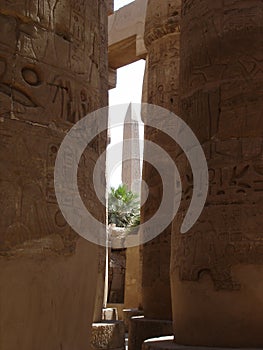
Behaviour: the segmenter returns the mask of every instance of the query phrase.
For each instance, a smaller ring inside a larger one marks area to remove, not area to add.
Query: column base
[[[104,350],[102,349],[109,350],[109,349],[116,350],[125,350],[125,334],[124,323],[121,321],[103,321],[99,323],[92,323],[92,331],[91,348],[94,350]]]
[[[129,335],[128,346],[129,350],[141,350],[142,345],[145,340],[151,338],[155,337],[168,336],[173,334],[173,330],[172,321],[166,320],[162,320],[148,319],[141,316],[134,316],[136,317],[131,317],[130,321],[129,330]]]
[[[125,327],[125,331],[128,332],[129,330],[130,319],[135,316],[143,316],[143,310],[140,310],[135,308],[131,308],[129,309],[123,309],[123,319]]]
[[[179,345],[174,342],[174,336],[163,336],[165,337],[160,337],[156,338],[148,339],[144,341],[142,346],[142,350],[234,350],[233,348],[211,347],[205,347],[189,346]],[[247,348],[235,348],[235,350],[261,350],[263,349]]]

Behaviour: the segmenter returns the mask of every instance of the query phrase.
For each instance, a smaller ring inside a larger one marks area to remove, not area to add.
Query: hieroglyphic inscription
[[[107,42],[106,37],[107,23],[105,14],[107,10],[104,1],[91,0],[89,4],[82,0],[75,1],[41,0],[36,1],[27,0],[18,3],[16,8],[10,1],[4,1],[3,6],[0,10],[0,23],[2,29],[0,35],[0,94],[3,99],[0,109],[0,115],[6,117],[14,116],[20,119],[25,119],[44,124],[48,124],[53,121],[57,121],[63,124],[74,123],[84,116],[107,102]],[[18,16],[13,18],[15,10]]]
[[[214,283],[216,289],[224,289],[233,290],[241,287],[239,281],[233,281],[231,270],[236,264],[263,264],[262,254],[263,240],[260,223],[263,210],[261,204],[263,188],[263,169],[262,164],[263,142],[262,137],[251,139],[228,140],[210,143],[210,151],[207,155],[209,170],[209,192],[204,212],[189,234],[183,235],[179,234],[180,222],[190,204],[193,188],[193,176],[189,165],[181,159],[185,156],[178,157],[179,171],[182,176],[182,184],[183,190],[181,207],[179,213],[179,217],[175,220],[173,229],[175,237],[174,245],[175,249],[173,264],[178,267],[181,280],[197,281],[203,273],[209,273]]]
[[[183,155],[178,156],[183,185],[183,196],[178,218],[174,221],[174,250],[172,266],[179,270],[179,278],[184,281],[198,281],[203,273],[208,273],[213,281],[216,289],[234,290],[242,288],[242,281],[233,280],[233,267],[242,264],[263,264],[262,253],[263,242],[262,229],[262,199],[263,183],[262,160],[263,149],[262,136],[262,91],[259,87],[262,83],[262,70],[258,69],[262,61],[262,55],[257,48],[260,32],[258,23],[262,22],[262,14],[255,3],[238,1],[218,2],[183,0],[182,11],[181,66],[180,70],[181,84],[180,115],[193,130],[202,144],[208,160],[209,176],[209,192],[205,208],[199,220],[186,235],[179,234],[182,220],[190,203],[194,184],[189,164],[183,159]]]
[[[77,236],[68,226],[59,209],[57,203],[54,188],[54,169],[57,152],[64,133],[51,131],[46,128],[35,128],[35,126],[8,119],[0,124],[1,146],[0,159],[1,157],[0,178],[1,195],[0,205],[3,216],[0,226],[2,234],[0,240],[0,250],[2,255],[5,254],[11,255],[18,251],[22,252],[25,246],[36,239],[47,251],[51,251],[67,254],[74,252]],[[46,247],[47,242],[54,242]],[[61,242],[58,249],[58,240]],[[51,240],[47,241],[48,236]]]
[[[161,1],[153,0],[148,3],[146,20],[144,41],[148,52],[147,77],[147,95],[146,102],[161,106],[173,112],[177,112],[178,104],[178,94],[179,52],[179,23],[180,1],[174,0],[170,1]],[[171,224],[159,234],[160,235],[144,245],[141,250],[142,254],[142,287],[143,298],[147,299],[147,295],[152,294],[159,298],[159,295],[163,294],[168,297],[162,300],[163,310],[159,310],[154,303],[144,301],[144,307],[145,311],[152,316],[170,319],[171,315],[170,280],[170,275],[169,268],[170,264],[171,234]],[[162,200],[163,190],[162,180],[156,169],[146,162],[143,165],[143,179],[147,183],[149,190],[147,200],[142,209],[141,214],[141,222],[147,221],[151,216],[155,214]],[[170,150],[166,135],[161,134],[157,129],[145,127],[145,139],[155,142],[161,147],[169,152]],[[158,159],[162,167],[165,167],[167,159]]]

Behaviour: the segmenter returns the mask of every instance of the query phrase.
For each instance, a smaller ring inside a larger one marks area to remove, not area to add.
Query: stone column
[[[147,77],[147,102],[164,107],[176,113],[178,105],[178,83],[179,61],[179,20],[180,2],[176,0],[161,2],[157,0],[149,0],[147,10],[145,30],[145,43],[148,52]],[[171,319],[171,304],[169,275],[170,253],[170,237],[171,227],[169,227],[155,239],[147,243],[142,247],[143,265],[143,306],[146,317],[164,319]],[[149,200],[144,207],[142,214],[143,221],[148,220],[154,213],[155,209],[159,207],[162,188],[161,180],[158,175],[150,165],[144,163],[144,169],[143,176],[149,188]],[[145,135],[146,139],[154,142],[171,153],[171,149],[163,134],[146,126]]]
[[[71,126],[86,114],[107,104],[107,10],[105,2],[101,0],[75,1],[63,0],[37,0],[9,1],[1,0],[0,13],[0,181],[1,192],[0,207],[1,212],[0,229],[0,311],[0,349],[30,349],[55,350],[88,349],[94,308],[98,267],[98,247],[79,237],[67,224],[58,207],[54,190],[53,176],[55,160],[60,143]],[[104,134],[94,141],[83,155],[80,163],[79,178],[79,187],[83,199],[98,219],[105,221],[105,211],[96,199],[92,186],[92,166],[105,146],[106,138]],[[71,159],[66,159],[69,166]]]
[[[263,81],[262,66],[262,39],[263,5],[262,1],[220,0],[203,0],[199,1],[183,0],[182,8],[180,85],[181,93],[181,116],[197,135],[206,153],[210,176],[210,186],[206,205],[200,218],[190,231],[183,235],[179,234],[179,229],[191,198],[192,184],[191,168],[182,156],[177,158],[184,187],[183,201],[179,217],[174,226],[172,242],[172,284],[173,316],[176,341],[181,344],[197,346],[238,347],[250,348],[263,346],[262,326],[263,322],[263,197],[263,152],[262,85]]]
[[[114,0],[107,0],[106,3],[107,1],[108,15],[110,15],[114,13]]]
[[[164,107],[173,112],[177,112],[178,102],[179,45],[179,21],[180,1],[176,0],[163,1],[155,0],[149,0],[147,10],[144,40],[148,52],[147,65],[147,85],[146,102]],[[155,336],[168,335],[172,333],[171,326],[172,313],[169,270],[170,262],[170,253],[171,225],[156,238],[142,246],[141,250],[142,258],[142,301],[145,319],[137,319],[132,320],[131,324],[136,322],[140,324],[139,326],[131,326],[131,332],[133,328],[138,332],[137,337],[138,349],[144,339]],[[143,222],[147,221],[155,212],[159,207],[162,196],[162,181],[159,175],[156,171],[149,163],[145,163],[143,167],[143,180],[147,183],[149,190],[149,195],[146,203],[143,207],[141,215]],[[145,129],[145,139],[149,140],[156,143],[172,155],[172,149],[169,144],[169,140],[158,130],[147,127]],[[159,162],[165,162],[165,159],[160,159]],[[144,120],[147,124],[147,115]],[[159,325],[155,326],[158,319]]]
[[[124,307],[131,309],[137,309],[135,308],[142,309],[141,300],[141,262],[140,247],[138,246],[136,247],[130,247],[126,249],[126,261],[125,284],[125,290]]]

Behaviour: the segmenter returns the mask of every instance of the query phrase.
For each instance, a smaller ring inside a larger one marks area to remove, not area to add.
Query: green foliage
[[[108,224],[116,224],[117,227],[134,227],[140,224],[140,204],[138,196],[132,192],[128,190],[126,186],[122,184],[116,189],[111,186],[110,192],[108,196]]]

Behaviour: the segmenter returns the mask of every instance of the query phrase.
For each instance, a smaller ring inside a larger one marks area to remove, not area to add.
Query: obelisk
[[[132,105],[130,104],[127,111],[124,122],[123,135],[122,172],[122,183],[126,185],[128,190],[138,195],[140,194],[141,173],[140,166],[140,155],[139,132],[139,124],[137,119],[135,115],[133,115]]]

